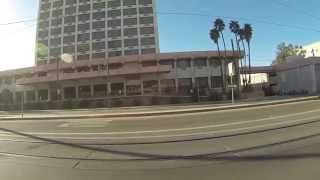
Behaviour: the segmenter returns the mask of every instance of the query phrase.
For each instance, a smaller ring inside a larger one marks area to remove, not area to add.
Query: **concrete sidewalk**
[[[244,108],[264,106],[281,104],[290,103],[313,100],[319,100],[319,96],[309,96],[307,97],[293,97],[284,99],[279,97],[275,98],[257,99],[250,99],[238,101],[236,104],[227,103],[227,102],[216,104],[209,103],[187,104],[160,106],[137,107],[115,108],[84,109],[66,110],[48,110],[28,111],[24,112],[23,120],[47,120],[70,119],[79,119],[102,118],[132,117],[150,116],[154,116],[174,114],[179,114],[192,113],[203,112],[216,111],[237,109]],[[20,112],[10,112],[0,111],[0,120],[21,120],[22,118]]]

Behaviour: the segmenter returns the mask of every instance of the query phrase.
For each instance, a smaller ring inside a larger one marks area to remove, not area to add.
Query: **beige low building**
[[[100,59],[89,61],[80,61],[69,64],[63,63],[57,67],[57,64],[50,64],[9,71],[0,72],[0,92],[12,94],[12,104],[18,104],[24,96],[24,103],[36,103],[64,101],[76,101],[87,100],[96,101],[122,97],[138,97],[138,99],[144,97],[189,97],[194,95],[195,91],[201,96],[205,97],[209,97],[212,92],[221,94],[227,87],[230,78],[228,75],[227,64],[234,63],[237,68],[240,56],[231,52],[227,53],[227,58],[220,59],[217,52],[193,52],[171,53],[154,54],[109,58],[108,60]],[[236,83],[239,76],[238,71],[234,78]]]

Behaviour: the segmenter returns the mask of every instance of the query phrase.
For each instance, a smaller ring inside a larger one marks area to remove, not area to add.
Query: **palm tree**
[[[226,45],[223,32],[225,28],[225,24],[223,20],[219,18],[215,20],[214,25],[215,29],[218,30],[218,31],[220,34],[222,38],[223,43],[225,51],[225,59],[227,55],[226,49]]]
[[[212,40],[217,46],[219,57],[221,54],[220,53],[220,49],[219,44],[220,34],[218,30],[216,29],[211,29],[210,33],[210,37]]]
[[[247,68],[246,61],[247,57],[246,59],[246,50],[244,42],[244,29],[240,28],[238,34],[239,36],[238,43],[240,42],[242,43],[242,47],[244,52],[244,69]],[[246,70],[242,71],[244,72],[243,77],[244,78],[243,81],[244,81],[243,83],[246,88],[247,84],[247,77]]]
[[[231,21],[229,24],[229,28],[231,32],[235,35],[235,37],[237,48],[238,53],[240,54],[240,49],[238,37],[239,36],[240,26],[238,21]],[[240,60],[240,67],[242,67],[242,60]]]
[[[250,24],[245,24],[244,27],[244,39],[246,40],[248,48],[249,65],[249,85],[251,82],[251,48],[250,44],[251,46],[251,41],[253,34],[253,30]]]
[[[212,28],[214,29],[211,29],[210,33],[210,37],[212,40],[217,46],[219,58],[221,57],[220,48],[219,44],[220,34],[219,30],[216,29],[216,28]],[[222,65],[223,65],[221,62],[220,69],[221,73],[221,77],[223,77],[223,69]],[[224,81],[223,83],[223,88],[224,86]]]

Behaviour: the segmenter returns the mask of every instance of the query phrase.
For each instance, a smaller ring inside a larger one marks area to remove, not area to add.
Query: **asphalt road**
[[[106,179],[237,179],[271,179],[316,179],[320,174],[318,170],[320,163],[320,100],[270,106],[213,112],[146,117],[116,118],[105,119],[69,120],[23,121],[0,121],[0,179]]]

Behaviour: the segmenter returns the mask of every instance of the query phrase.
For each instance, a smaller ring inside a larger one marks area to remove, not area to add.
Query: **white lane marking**
[[[70,137],[54,137],[46,136],[43,138],[56,138],[61,139],[82,140],[121,140],[126,139],[124,140],[131,139],[141,139],[162,138],[169,138],[186,137],[191,136],[208,135],[228,133],[239,131],[240,132],[244,132],[250,130],[255,130],[259,128],[262,128],[267,129],[275,126],[282,127],[284,127],[280,125],[285,125],[285,126],[298,124],[303,122],[307,122],[308,120],[313,121],[319,119],[318,115],[317,117],[307,118],[294,121],[287,121],[276,123],[266,125],[250,126],[252,127],[240,128],[214,131],[206,132],[195,133],[183,134],[165,135],[145,136],[139,136],[119,137]]]
[[[65,128],[69,127],[78,128],[96,128],[103,127],[107,126],[111,121],[112,123],[112,120],[109,120],[105,121],[87,121],[71,122],[66,122],[59,125],[57,126],[60,127]]]
[[[247,124],[259,122],[267,121],[280,118],[285,118],[292,117],[300,115],[304,115],[309,113],[320,112],[320,110],[314,110],[310,111],[298,113],[286,115],[272,117],[254,120],[250,120],[238,122],[229,123],[221,124],[216,125],[202,126],[187,128],[172,129],[143,131],[138,131],[118,132],[114,132],[94,133],[52,133],[32,132],[23,132],[27,134],[40,135],[117,135],[136,134],[156,133],[173,132],[183,131],[196,130],[205,129],[221,127],[225,127],[229,126]]]

